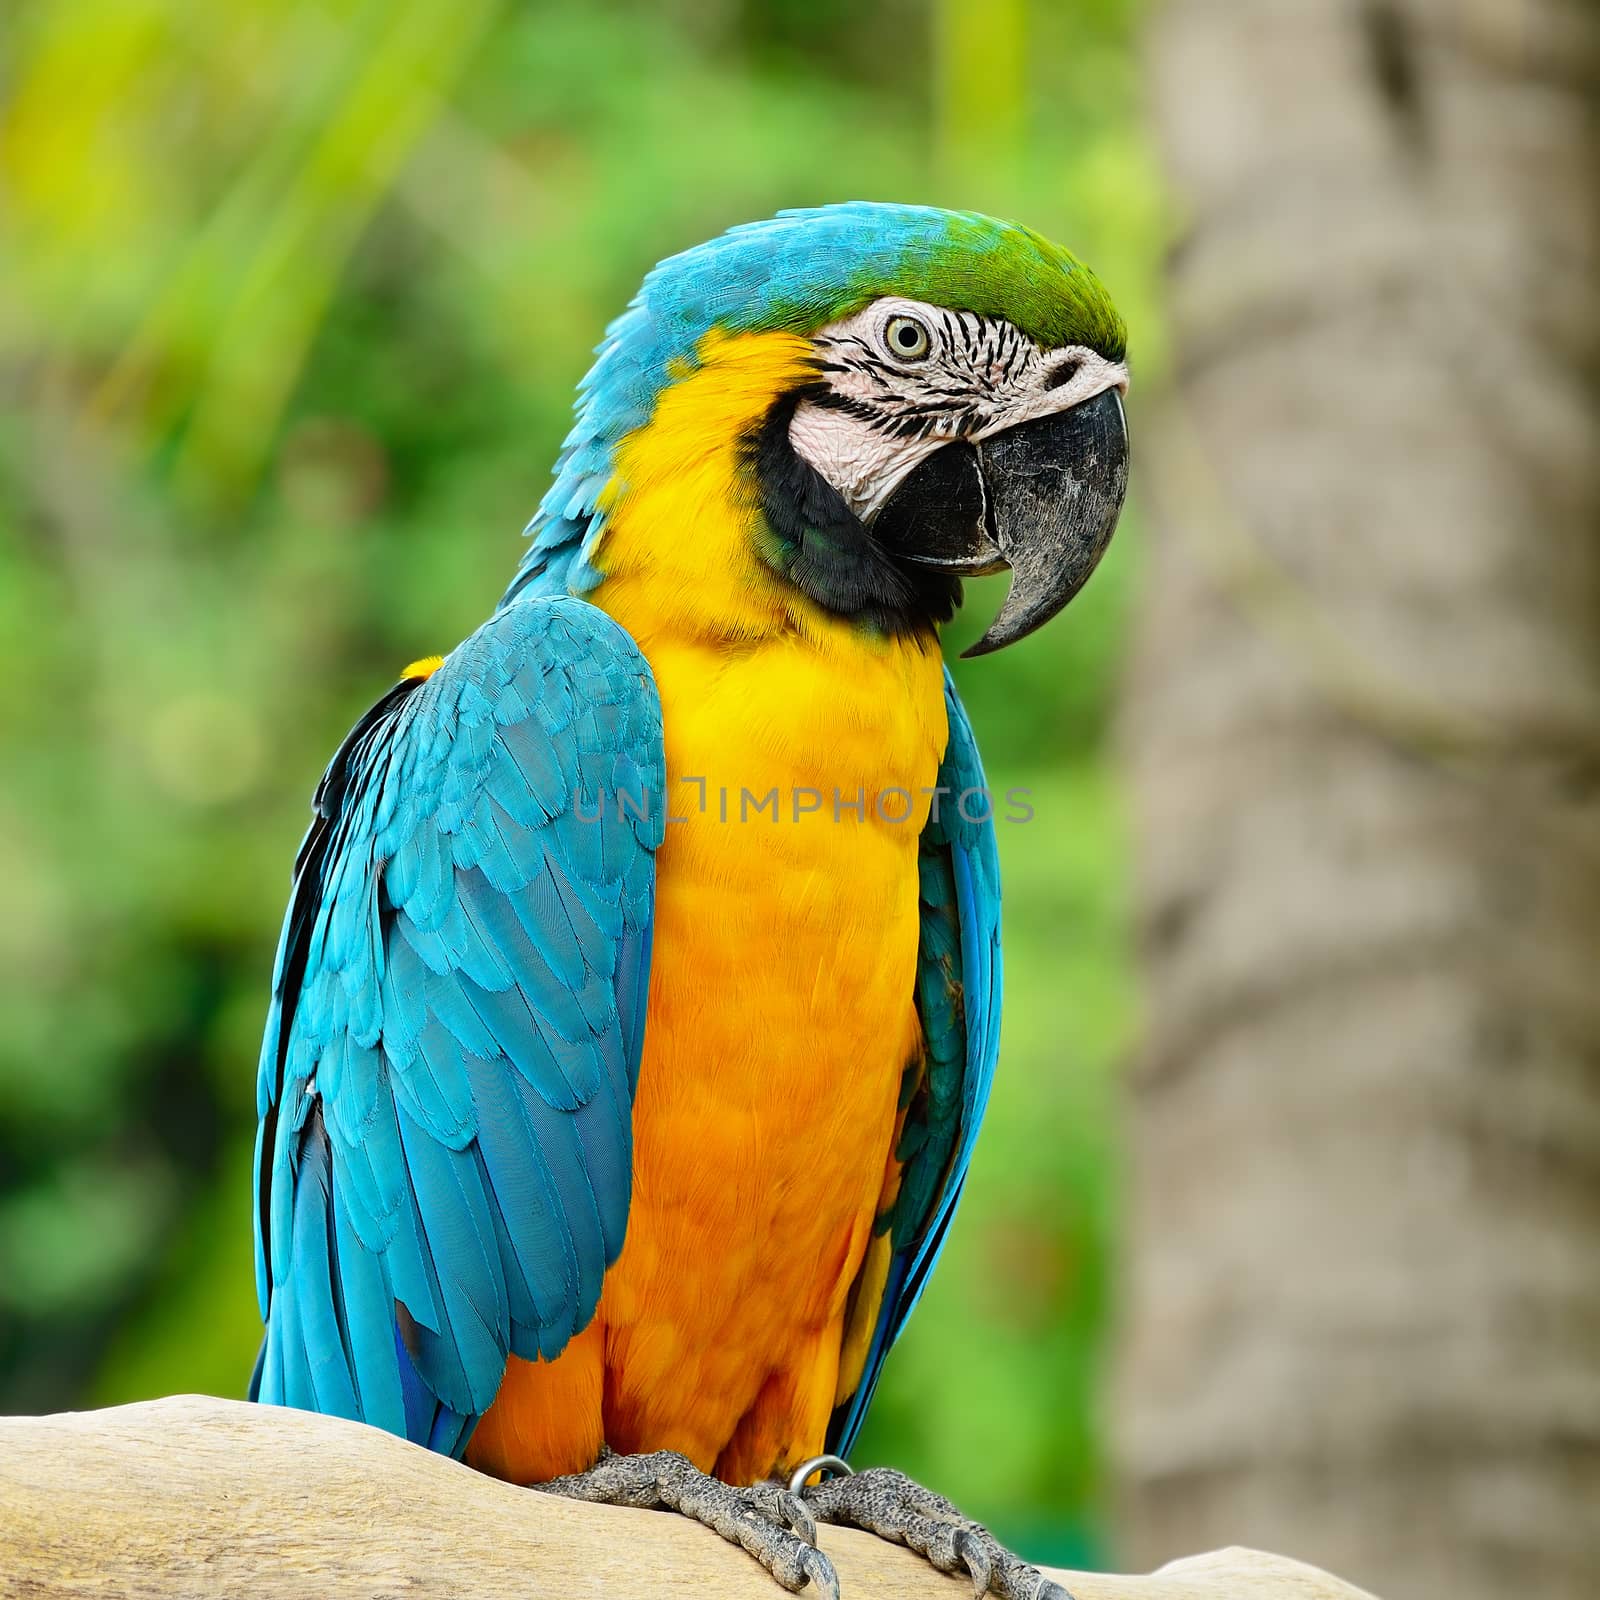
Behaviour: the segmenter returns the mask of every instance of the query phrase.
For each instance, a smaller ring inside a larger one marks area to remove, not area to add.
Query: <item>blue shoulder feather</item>
[[[358,1418],[436,1449],[458,1454],[497,1390],[508,1353],[551,1357],[593,1316],[603,1275],[623,1246],[631,1182],[631,1117],[648,987],[655,852],[664,825],[661,711],[650,669],[625,631],[586,602],[559,596],[509,604],[424,680],[399,683],[354,729],[325,774],[297,865],[260,1066],[257,1166],[257,1278],[267,1336],[252,1391],[262,1400]],[[648,796],[643,818],[618,801]]]

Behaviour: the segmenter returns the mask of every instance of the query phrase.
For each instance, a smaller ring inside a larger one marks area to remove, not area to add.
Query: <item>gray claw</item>
[[[775,1483],[763,1483],[751,1490],[753,1506],[772,1520],[781,1523],[807,1544],[815,1546],[817,1542],[816,1522],[809,1509],[800,1497]]]
[[[776,1496],[776,1511],[789,1529],[809,1545],[815,1547],[817,1543],[817,1527],[813,1516],[798,1495],[784,1489]]]
[[[992,1574],[991,1563],[981,1541],[968,1529],[961,1529],[954,1535],[954,1549],[972,1580],[974,1600],[982,1600],[988,1591]],[[1046,1600],[1042,1593],[1039,1600]]]
[[[806,1577],[827,1600],[840,1600],[840,1585],[836,1571],[830,1559],[812,1545],[801,1555],[801,1564]]]

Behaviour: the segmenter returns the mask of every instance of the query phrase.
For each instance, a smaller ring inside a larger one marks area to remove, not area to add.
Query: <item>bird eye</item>
[[[930,335],[925,325],[914,317],[899,315],[890,318],[884,328],[884,339],[890,354],[900,361],[919,361],[927,356],[931,347]]]

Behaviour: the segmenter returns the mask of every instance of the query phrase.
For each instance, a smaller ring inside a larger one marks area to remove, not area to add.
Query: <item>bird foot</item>
[[[749,1553],[786,1589],[795,1593],[810,1583],[828,1600],[840,1600],[839,1580],[831,1561],[816,1548],[816,1523],[800,1496],[771,1481],[740,1489],[702,1472],[679,1453],[666,1451],[624,1456],[606,1450],[591,1469],[537,1485],[540,1491],[595,1503],[671,1510],[705,1526]]]
[[[880,1467],[830,1479],[801,1491],[803,1500],[817,1521],[863,1529],[916,1551],[941,1573],[967,1575],[976,1600],[990,1593],[1006,1600],[1072,1600],[1066,1590],[1001,1545],[987,1529],[967,1518],[949,1501],[896,1470]]]

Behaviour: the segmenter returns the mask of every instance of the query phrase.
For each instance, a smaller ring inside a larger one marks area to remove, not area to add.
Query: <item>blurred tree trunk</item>
[[[1117,1428],[1127,1559],[1138,1565],[1222,1541],[1261,1544],[1324,1563],[1391,1600],[1594,1597],[1600,1584],[1600,172],[1600,12],[1586,0],[1166,0],[1148,21],[1155,112],[1184,230],[1171,265],[1176,378],[1141,452],[1156,522],[1121,727],[1136,811],[1147,1035],[1131,1092],[1135,1171]]]

